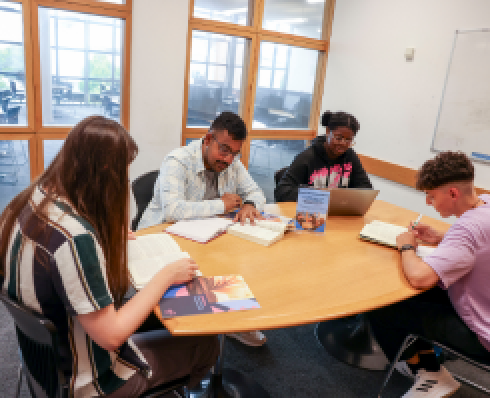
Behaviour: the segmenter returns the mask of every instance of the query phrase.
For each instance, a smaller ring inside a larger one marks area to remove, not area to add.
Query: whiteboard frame
[[[438,153],[447,151],[435,148],[434,144],[441,115],[443,103],[447,86],[449,76],[453,59],[455,49],[458,36],[458,34],[472,33],[477,32],[490,32],[490,28],[483,28],[479,29],[455,30],[452,47],[451,51],[445,79],[442,94],[435,126],[432,141],[430,151]],[[471,154],[466,154],[469,158],[475,161],[486,164],[490,164],[490,159],[483,159],[479,157],[476,157]]]

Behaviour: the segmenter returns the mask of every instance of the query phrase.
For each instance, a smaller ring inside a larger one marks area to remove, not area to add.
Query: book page
[[[202,243],[207,242],[226,230],[227,227],[234,222],[230,219],[217,217],[208,218],[191,220],[181,220],[166,228],[166,232]]]
[[[249,219],[247,219],[244,224],[244,225],[249,226],[256,228],[264,228],[273,231],[280,232],[284,232],[288,225],[280,221],[264,220],[255,220],[255,225],[251,224]]]
[[[164,255],[170,252],[181,252],[180,248],[176,241],[169,235],[165,233],[161,233],[157,234],[151,234],[142,236],[138,236],[136,240],[128,240],[128,262],[136,261],[143,258],[150,258],[161,255]]]
[[[159,271],[167,265],[184,258],[190,258],[190,255],[186,252],[182,252],[170,252],[164,255],[161,255],[157,257],[147,258],[143,258],[131,261],[129,265],[129,269],[135,289],[140,289],[144,287]]]
[[[183,258],[190,258],[189,254],[181,251],[179,246],[175,240],[169,235],[165,233],[160,233],[156,234],[151,234],[142,236],[138,236],[136,240],[128,240],[128,267],[133,284],[136,289],[141,289],[149,282],[154,275],[167,265]]]
[[[404,227],[375,220],[370,223],[365,225],[361,231],[360,236],[365,239],[374,240],[391,246],[396,247],[396,237],[400,234],[409,230],[405,227]]]

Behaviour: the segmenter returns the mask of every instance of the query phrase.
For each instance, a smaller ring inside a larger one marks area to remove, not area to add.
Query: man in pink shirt
[[[490,278],[490,195],[477,196],[473,183],[474,177],[474,168],[470,160],[462,153],[444,152],[424,163],[418,173],[416,187],[426,193],[426,202],[437,210],[443,218],[455,215],[458,219],[445,234],[439,232],[424,224],[410,225],[409,231],[397,236],[397,244],[401,254],[401,266],[406,278],[413,287],[420,289],[430,289],[417,296],[391,306],[374,311],[368,314],[375,335],[388,358],[392,361],[407,334],[417,334],[439,342],[475,359],[490,364],[490,290],[487,285]],[[407,349],[402,357],[406,361],[398,364],[397,368],[415,376],[415,384],[403,398],[448,396],[458,389],[459,385],[444,367],[439,365],[432,345],[418,340]],[[431,254],[423,259],[417,256],[415,250],[419,241],[438,246]]]

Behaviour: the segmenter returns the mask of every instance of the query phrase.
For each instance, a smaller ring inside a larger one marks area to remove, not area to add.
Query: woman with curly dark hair
[[[197,266],[194,261],[187,259],[170,264],[159,272],[143,289],[127,302],[123,304],[123,297],[129,286],[127,259],[128,204],[129,198],[128,169],[137,154],[137,146],[129,134],[118,123],[100,116],[93,116],[82,121],[72,129],[59,153],[42,175],[10,202],[0,217],[0,281],[3,293],[50,319],[57,327],[63,372],[70,383],[70,396],[81,397],[107,396],[112,397],[138,396],[148,389],[158,385],[191,374],[191,383],[197,383],[214,363],[219,352],[216,337],[175,338],[169,339],[161,329],[148,340],[143,332],[136,340],[131,338],[150,314],[170,285],[188,281],[196,274]]]
[[[322,125],[327,128],[326,135],[316,137],[311,146],[298,155],[296,157],[275,188],[274,194],[276,202],[291,201],[297,201],[299,185],[308,185],[321,188],[372,188],[371,183],[355,151],[351,148],[354,143],[354,138],[360,127],[359,123],[354,116],[344,112],[334,112],[326,111],[322,117]]]

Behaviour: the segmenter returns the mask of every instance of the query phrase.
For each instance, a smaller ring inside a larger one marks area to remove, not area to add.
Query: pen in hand
[[[416,226],[417,226],[421,219],[423,215],[421,214],[419,214],[419,215],[415,221],[413,222],[412,227],[412,231],[415,227]]]

